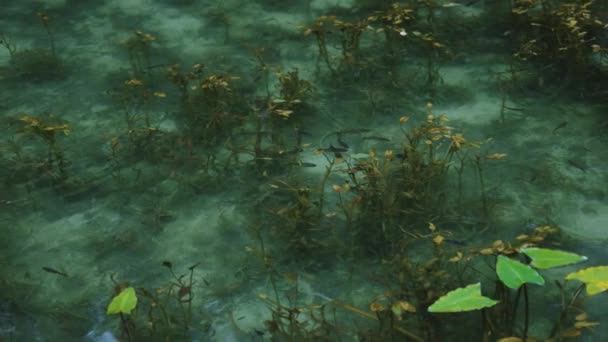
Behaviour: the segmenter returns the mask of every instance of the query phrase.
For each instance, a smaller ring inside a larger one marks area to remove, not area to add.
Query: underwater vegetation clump
[[[63,79],[66,75],[66,64],[56,51],[55,40],[50,24],[50,18],[46,13],[38,12],[37,16],[46,33],[46,39],[48,44],[48,48],[40,48],[36,47],[28,49],[18,49],[16,41],[7,33],[0,33],[0,44],[6,48],[10,56],[9,66],[7,70],[7,74],[12,77],[22,80],[33,80],[39,82],[58,80]]]
[[[596,14],[593,8],[601,6],[595,1],[580,2],[516,1],[513,6],[512,11],[518,23],[509,33],[509,37],[517,46],[514,56],[519,61],[536,64],[542,72],[536,76],[541,78],[556,79],[565,79],[567,84],[587,79],[585,87],[591,92],[585,96],[597,96],[597,77],[590,77],[597,73],[605,75],[606,71],[602,64],[601,60],[605,58],[606,52],[605,46],[606,42],[604,37],[608,28],[608,22]]]
[[[345,167],[337,166],[333,172],[347,175],[343,184],[337,184],[332,187],[338,195],[338,209],[345,218],[348,231],[354,237],[355,245],[371,250],[389,254],[408,237],[404,233],[413,232],[430,220],[440,218],[447,213],[459,210],[462,206],[462,178],[465,164],[473,165],[474,160],[469,154],[468,149],[479,147],[479,143],[469,141],[460,133],[455,133],[446,116],[432,114],[432,105],[428,103],[426,116],[418,126],[411,126],[410,117],[404,116],[399,119],[399,126],[403,136],[402,144],[394,149],[387,149],[381,154],[372,149],[351,162],[340,157],[335,158]],[[445,190],[448,182],[456,183],[457,191],[451,194]],[[479,171],[479,165],[474,167]]]
[[[266,341],[558,341],[605,334],[602,292],[608,291],[605,250],[573,235],[590,221],[603,222],[606,121],[604,115],[608,51],[607,2],[597,1],[512,0],[451,2],[438,0],[305,2],[296,5],[277,0],[146,2],[146,8],[125,1],[83,2],[59,20],[39,12],[40,27],[0,34],[3,62],[0,83],[5,83],[0,109],[8,118],[1,147],[0,226],[4,227],[6,254],[0,255],[0,340],[36,340],[49,330],[57,340],[185,341],[189,340]],[[18,314],[19,329],[3,308]],[[203,261],[181,269],[186,259]],[[67,73],[73,62],[81,73]],[[583,269],[577,265],[588,260],[595,263]],[[580,98],[602,100],[598,105]]]
[[[115,285],[115,294],[108,306],[106,311],[108,315],[119,314],[120,337],[128,341],[162,341],[180,339],[187,339],[198,334],[204,333],[209,327],[206,322],[206,317],[202,316],[192,308],[192,302],[194,298],[194,272],[199,263],[188,267],[188,273],[177,275],[170,261],[164,261],[161,266],[166,267],[173,278],[166,285],[153,289],[147,289],[143,287],[134,288],[126,283],[118,283],[112,279]]]
[[[24,126],[20,128],[19,133],[38,137],[43,142],[47,149],[46,158],[42,158],[42,163],[36,167],[44,173],[50,175],[52,180],[57,181],[65,180],[67,176],[67,163],[64,151],[57,138],[62,135],[68,135],[72,128],[66,123],[56,123],[49,120],[57,121],[53,117],[48,115],[44,118],[28,115],[23,115],[18,119],[24,123]],[[23,155],[16,150],[16,155],[17,159],[22,159]]]

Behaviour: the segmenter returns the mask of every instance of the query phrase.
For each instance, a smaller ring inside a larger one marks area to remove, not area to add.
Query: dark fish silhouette
[[[53,268],[44,266],[43,268],[42,266],[42,270],[46,271],[46,272],[58,275],[65,277],[68,277],[68,274],[64,272],[62,272]]]
[[[327,148],[320,148],[319,151],[324,152],[339,153],[346,152],[349,150],[345,148],[335,147],[333,145],[329,145],[331,146]]]
[[[363,139],[361,140],[372,140],[381,141],[385,141],[387,142],[391,140],[385,137],[379,136],[366,136],[361,138]]]
[[[568,121],[563,121],[565,122],[562,122],[555,127],[552,132],[553,134],[558,130],[567,126],[568,125]]]

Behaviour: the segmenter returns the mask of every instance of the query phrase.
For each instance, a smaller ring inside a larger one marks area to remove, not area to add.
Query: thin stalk
[[[529,302],[528,295],[527,286],[528,285],[524,284],[522,285],[524,297],[524,324],[523,341],[527,340],[528,329],[529,323]]]
[[[479,179],[481,196],[483,211],[486,218],[488,216],[487,205],[487,200],[486,196],[485,185],[483,176],[483,172],[481,164],[481,157],[477,155],[475,158],[475,165],[476,163]]]
[[[267,259],[267,256],[263,239],[261,235],[261,229],[258,227],[256,230],[256,234],[260,243],[260,249],[264,264],[269,274],[270,281],[274,292],[275,294],[276,303],[280,306],[280,302],[278,290],[276,284],[276,280],[274,276],[274,273],[271,266],[271,262]]]
[[[322,217],[323,213],[325,187],[329,177],[332,171],[333,166],[335,162],[335,159],[327,158],[329,157],[325,156],[328,160],[330,165],[326,166],[326,171],[323,178],[322,183],[321,181],[319,200],[319,217]]]
[[[133,341],[129,330],[128,323],[125,318],[122,312],[119,312],[123,328],[128,338],[128,341]]]

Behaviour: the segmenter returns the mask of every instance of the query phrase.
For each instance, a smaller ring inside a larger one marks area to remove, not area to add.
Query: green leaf
[[[129,314],[136,307],[137,303],[137,298],[135,290],[133,287],[128,287],[124,289],[118,294],[114,297],[108,306],[107,310],[107,314],[115,314],[122,313]]]
[[[525,283],[530,283],[538,285],[544,285],[545,283],[544,279],[538,272],[531,267],[502,255],[499,254],[496,267],[496,272],[500,280],[507,286],[512,289],[516,289]]]
[[[573,264],[587,260],[587,257],[573,253],[557,250],[542,248],[533,247],[520,250],[532,259],[531,265],[540,269],[545,269]]]
[[[428,308],[428,312],[458,312],[478,310],[487,307],[494,306],[498,301],[492,299],[481,295],[481,287],[480,283],[476,283],[467,286],[463,288],[459,288],[448,293],[440,298]]]
[[[566,278],[567,280],[571,280],[575,279],[584,282],[586,285],[587,294],[591,296],[596,294],[608,290],[608,266],[597,266],[595,267],[591,267],[574,272],[567,275]]]

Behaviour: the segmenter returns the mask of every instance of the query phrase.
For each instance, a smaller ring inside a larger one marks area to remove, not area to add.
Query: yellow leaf
[[[493,244],[493,248],[497,250],[496,251],[500,252],[505,249],[504,242],[501,240],[496,240]]]
[[[561,332],[560,336],[563,337],[574,337],[579,336],[581,335],[581,331],[575,328],[571,328]]]
[[[495,154],[485,156],[485,159],[494,160],[502,159],[506,157],[507,155],[508,154],[500,153],[493,153]]]
[[[457,262],[461,260],[463,256],[464,255],[460,252],[457,252],[456,256],[453,257],[447,260],[450,262]]]
[[[580,321],[581,322],[576,322],[574,326],[576,328],[587,328],[597,326],[601,323],[596,322]]]
[[[486,248],[479,251],[479,253],[483,255],[489,255],[494,254],[494,250],[491,248]]]
[[[407,312],[414,313],[416,312],[416,308],[411,304],[405,301],[399,301],[395,303],[394,302],[393,306],[397,306],[402,310]]]
[[[337,211],[331,211],[333,212],[329,212],[324,215],[327,217],[332,217],[337,215],[340,213]]]
[[[575,318],[576,321],[584,321],[588,318],[588,314],[586,313],[582,313],[578,315]]]
[[[571,280],[576,279],[586,284],[587,295],[591,296],[604,291],[608,290],[608,266],[597,266],[584,269],[568,274],[566,277],[567,280]]]
[[[375,302],[370,305],[370,310],[374,312],[383,311],[387,310],[386,309],[386,307],[385,307],[381,304]]]
[[[126,83],[124,84],[135,87],[143,85],[143,81],[136,79],[132,79],[124,82]]]
[[[433,238],[433,242],[437,245],[441,245],[445,239],[443,236],[439,235],[438,235]]]
[[[504,337],[506,338],[502,338],[498,340],[496,341],[498,342],[523,342],[523,340],[521,338],[517,337]]]

